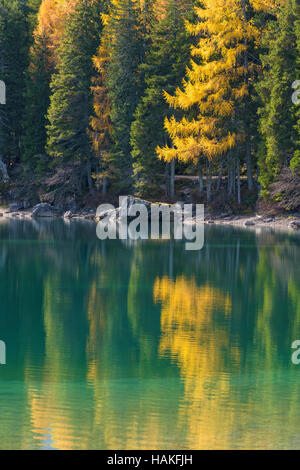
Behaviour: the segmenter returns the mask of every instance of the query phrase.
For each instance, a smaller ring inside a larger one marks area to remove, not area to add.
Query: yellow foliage
[[[158,147],[156,151],[159,158],[168,161],[174,158],[184,161],[195,160],[201,156],[205,156],[210,159],[220,156],[245,141],[246,131],[240,124],[237,118],[237,113],[246,112],[243,108],[245,99],[249,93],[249,83],[252,75],[257,69],[256,65],[246,58],[249,43],[256,44],[260,41],[261,32],[256,28],[251,19],[247,19],[242,0],[203,0],[200,6],[195,7],[195,12],[198,18],[196,24],[186,23],[189,33],[197,37],[197,44],[191,47],[192,58],[181,88],[178,88],[173,96],[165,92],[165,99],[172,108],[183,110],[186,115],[178,121],[174,116],[165,121],[165,127],[172,141],[172,146]],[[264,0],[263,5],[255,0],[250,0],[253,10],[259,10],[268,11],[275,8],[276,1]],[[194,108],[197,112],[197,118],[189,119],[189,111]]]
[[[46,38],[48,54],[48,61],[53,67],[56,63],[57,57],[56,59],[57,48],[62,37],[64,30],[65,20],[68,15],[73,11],[79,0],[42,0],[38,14],[38,23],[34,35],[36,38],[41,37]]]
[[[97,74],[94,78],[92,87],[94,110],[94,114],[90,120],[92,130],[90,133],[96,155],[100,158],[104,156],[110,145],[110,139],[112,132],[112,125],[110,117],[110,112],[111,106],[107,88],[106,88],[105,83],[107,75],[107,66],[109,58],[108,51],[105,42],[103,41],[98,50],[97,54],[93,59],[94,64]]]

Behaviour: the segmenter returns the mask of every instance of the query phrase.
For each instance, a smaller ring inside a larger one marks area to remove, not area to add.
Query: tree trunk
[[[232,173],[233,189],[233,195],[237,194],[236,193],[237,182],[236,181],[236,160],[233,160],[232,169]]]
[[[172,200],[175,196],[175,159],[172,159],[171,163],[170,164],[170,197]]]
[[[247,169],[248,187],[248,188],[250,192],[253,188],[252,166],[251,151],[249,139],[249,138],[247,135],[246,146],[246,161]]]
[[[252,171],[251,152],[249,136],[248,132],[249,132],[250,123],[249,114],[249,106],[247,107],[248,102],[246,98],[245,105],[246,127],[247,136],[246,137],[246,163],[247,167],[248,189],[251,191],[253,187]],[[244,66],[246,71],[245,82],[248,89],[249,80],[248,75],[249,68],[248,53],[246,48],[244,54]],[[244,21],[247,22],[246,4],[246,0],[242,0],[242,6]],[[248,47],[247,39],[245,37],[244,42],[245,47]]]
[[[237,178],[237,201],[240,206],[241,203],[241,193],[240,176],[240,162],[238,158],[237,158],[236,162]]]
[[[258,197],[260,197],[261,189],[262,191],[262,186],[261,186],[259,178],[260,178],[260,168],[258,164],[257,169],[257,175],[258,191]]]
[[[170,165],[167,161],[165,168],[165,181],[166,193],[166,197],[169,197],[169,167]]]
[[[233,191],[233,187],[232,168],[232,159],[230,153],[227,158],[228,176],[228,182],[227,180],[228,188],[228,195],[231,195]]]
[[[91,190],[93,186],[92,182],[91,173],[91,163],[89,158],[88,158],[86,166],[87,175],[87,179],[88,185],[89,190]]]
[[[223,164],[221,163],[220,162],[219,169],[217,184],[217,191],[221,190],[220,189],[222,179],[223,169]]]
[[[207,167],[206,183],[207,201],[210,201],[211,199],[212,182],[211,177],[211,163],[210,160],[207,164],[206,169]]]
[[[108,177],[104,176],[102,182],[102,195],[105,196],[107,191],[107,178]]]
[[[203,192],[204,187],[203,182],[202,165],[201,156],[199,159],[199,165],[198,163],[199,171],[199,191],[201,195]]]

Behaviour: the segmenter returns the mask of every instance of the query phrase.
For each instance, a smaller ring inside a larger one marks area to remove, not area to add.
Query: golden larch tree
[[[250,144],[249,143],[249,92],[252,78],[256,72],[258,67],[255,62],[250,60],[249,50],[253,50],[259,41],[262,32],[255,26],[253,15],[256,10],[269,10],[268,2],[262,3],[255,0],[202,0],[202,6],[194,7],[198,19],[194,24],[187,22],[188,31],[197,38],[197,44],[191,48],[192,59],[181,88],[177,89],[173,97],[165,92],[165,97],[170,106],[183,111],[183,116],[179,121],[173,116],[165,121],[165,126],[172,142],[172,146],[157,147],[158,158],[168,161],[175,159],[185,162],[190,161],[198,162],[203,156],[209,162],[244,147],[248,167],[250,166],[248,175],[250,190],[252,185]]]

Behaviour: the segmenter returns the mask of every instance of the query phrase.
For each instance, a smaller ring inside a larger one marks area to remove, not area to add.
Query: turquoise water
[[[186,252],[181,241],[149,241],[130,243],[97,240],[94,223],[57,220],[23,221],[1,219],[0,227],[0,339],[6,343],[6,365],[0,365],[0,449],[139,449],[300,448],[300,367],[291,362],[291,343],[300,337],[300,239],[298,235],[208,226],[206,230],[204,248],[199,252]]]

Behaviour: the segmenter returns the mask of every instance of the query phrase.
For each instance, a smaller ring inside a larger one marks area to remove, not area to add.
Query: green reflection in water
[[[94,224],[86,222],[1,220],[0,225],[0,338],[7,344],[7,365],[0,367],[0,448],[29,449],[131,449],[300,448],[298,428],[300,416],[300,368],[291,363],[291,343],[300,337],[300,242],[298,236],[207,226],[205,248],[199,252],[186,252],[182,242],[150,241],[125,244],[119,241],[100,242],[96,237]]]

